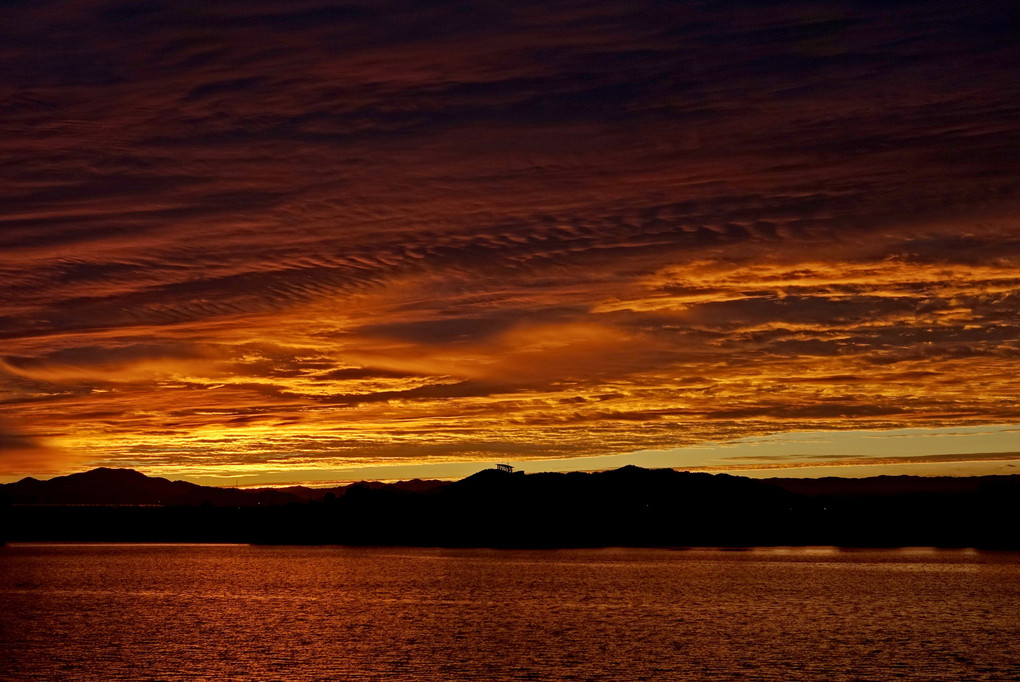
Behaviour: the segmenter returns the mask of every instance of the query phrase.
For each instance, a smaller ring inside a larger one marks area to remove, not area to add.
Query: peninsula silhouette
[[[455,482],[414,480],[395,483],[359,483],[331,488],[244,489],[211,487],[147,476],[129,469],[98,469],[43,481],[31,478],[0,486],[0,537],[6,541],[244,542],[274,544],[345,544],[508,547],[837,545],[854,547],[933,546],[1020,549],[1014,526],[1020,517],[1020,476],[948,477],[884,476],[860,479],[765,479],[628,466],[607,472],[526,474],[490,468]]]

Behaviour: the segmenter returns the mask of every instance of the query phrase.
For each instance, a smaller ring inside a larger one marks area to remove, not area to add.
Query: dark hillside
[[[845,545],[850,546],[894,546],[915,545],[1020,548],[1015,526],[1020,517],[1020,476],[961,478],[880,477],[869,479],[762,479],[628,467],[596,473],[510,473],[489,469],[452,483],[420,481],[397,484],[361,483],[329,489],[249,490],[214,488],[147,477],[135,471],[102,469],[43,481],[27,479],[0,487],[3,538],[11,540],[229,541],[289,544],[315,543],[346,544],[555,547],[620,545],[653,546]]]

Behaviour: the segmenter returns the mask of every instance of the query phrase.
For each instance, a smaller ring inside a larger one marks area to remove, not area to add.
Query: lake
[[[842,550],[831,548],[757,549],[748,551],[619,549],[521,551],[517,550],[183,545],[53,545],[10,545],[0,550],[0,679],[109,680],[519,679],[978,680],[1020,680],[1020,554],[928,549]]]

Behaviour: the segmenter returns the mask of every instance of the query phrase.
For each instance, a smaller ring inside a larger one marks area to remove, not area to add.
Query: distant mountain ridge
[[[489,468],[455,482],[415,479],[391,483],[361,482],[327,488],[296,486],[280,488],[237,488],[205,486],[184,481],[148,476],[132,469],[100,467],[92,470],[41,480],[31,477],[7,484],[0,484],[0,499],[12,504],[81,505],[255,506],[320,501],[330,494],[339,498],[352,489],[393,490],[416,494],[433,492],[448,486],[461,487],[474,485],[482,481],[507,482],[502,472]],[[648,475],[640,472],[657,472],[644,482],[649,483],[672,475],[691,476],[706,484],[714,480],[747,481],[747,485],[769,485],[791,493],[813,497],[824,496],[898,495],[922,493],[975,492],[982,486],[997,482],[1004,484],[1020,482],[1020,475],[959,477],[883,476],[860,478],[777,478],[755,479],[725,474],[693,474],[667,469],[646,469],[632,465],[593,474],[579,472],[565,473],[515,474],[535,483],[576,480],[589,476],[621,480]]]
[[[836,545],[859,547],[884,546],[965,546],[1020,550],[1020,536],[1014,530],[1020,518],[1020,476],[988,476],[968,478],[877,477],[862,479],[763,479],[628,466],[595,473],[510,473],[489,468],[455,482],[415,480],[389,484],[364,482],[332,488],[243,489],[211,487],[147,476],[133,470],[101,469],[42,481],[29,478],[0,487],[0,540],[222,542],[285,544],[346,544],[507,547]]]
[[[294,503],[322,500],[328,494],[341,496],[354,485],[362,485],[377,489],[390,487],[409,490],[422,491],[441,485],[445,482],[416,480],[396,483],[358,483],[330,488],[309,488],[302,486],[283,488],[229,488],[200,485],[184,481],[148,476],[132,469],[100,467],[89,471],[42,480],[29,477],[13,483],[0,484],[0,499],[10,504],[63,505],[98,505],[235,506],[240,507]]]

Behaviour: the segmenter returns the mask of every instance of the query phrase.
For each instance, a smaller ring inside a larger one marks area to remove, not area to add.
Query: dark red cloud
[[[502,456],[510,442],[530,456],[613,453],[783,430],[995,422],[1016,419],[1020,239],[1014,150],[1020,148],[1017,13],[1006,1],[934,6],[929,3],[539,3],[109,2],[10,3],[0,11],[0,395],[5,414],[64,449],[93,451],[101,461],[228,465],[232,462],[336,466],[346,458]]]

